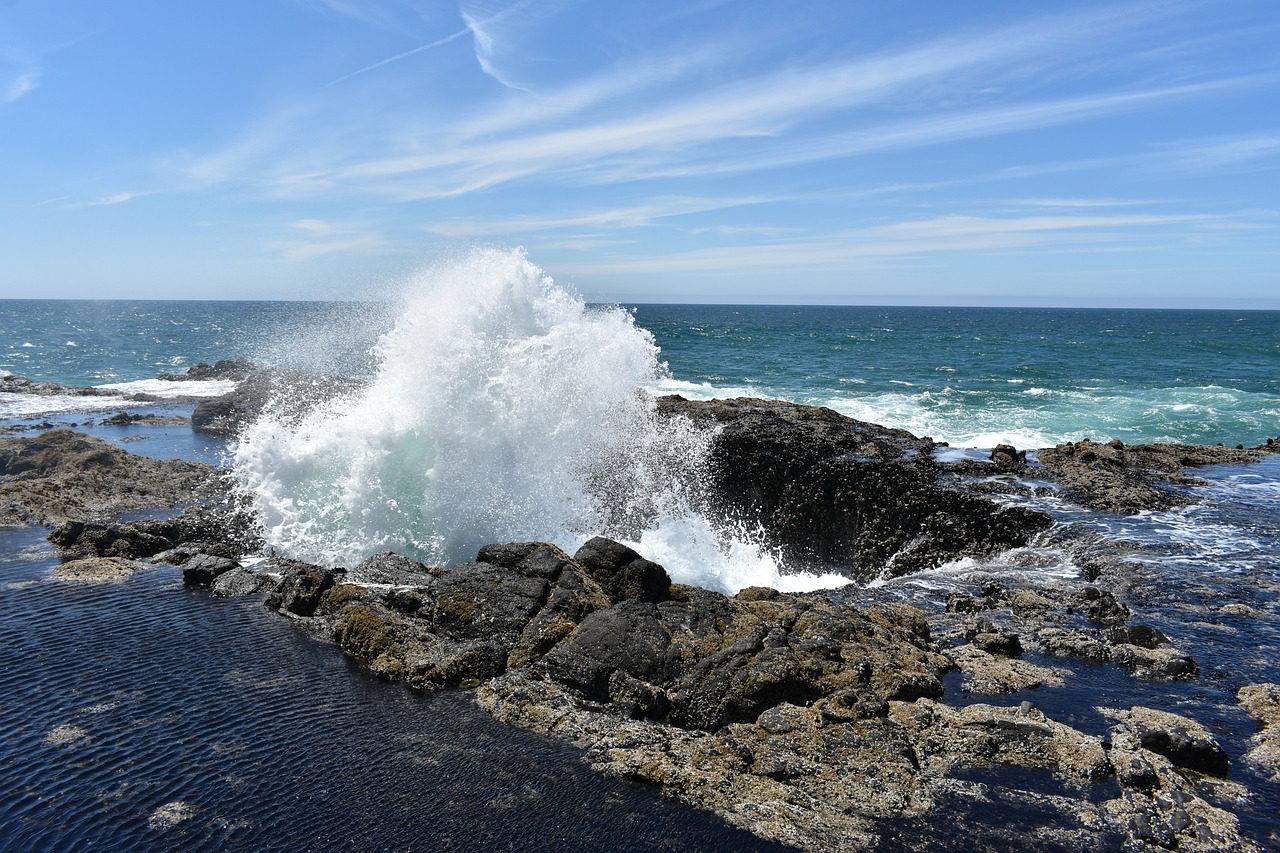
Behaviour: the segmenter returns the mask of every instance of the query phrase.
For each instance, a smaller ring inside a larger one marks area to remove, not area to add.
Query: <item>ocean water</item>
[[[279,552],[338,566],[390,547],[438,564],[470,559],[480,543],[529,539],[552,541],[571,551],[592,534],[613,534],[667,567],[675,579],[729,592],[750,585],[835,590],[844,576],[794,574],[752,530],[717,528],[695,511],[686,490],[699,474],[707,438],[655,420],[652,395],[673,392],[696,398],[754,395],[824,405],[854,417],[929,435],[980,458],[997,442],[1031,449],[1082,438],[1257,445],[1280,434],[1280,312],[740,306],[588,305],[517,252],[489,251],[425,272],[383,303],[91,302],[0,300],[0,371],[65,384],[179,395],[191,385],[155,382],[158,374],[230,357],[362,377],[363,385],[301,419],[271,411],[233,444],[195,436],[186,427],[103,426],[95,422],[112,410],[188,414],[192,403],[179,399],[143,404],[116,397],[0,395],[0,426],[74,425],[142,454],[202,459],[230,466]],[[1066,689],[1024,697],[1087,730],[1100,723],[1090,703],[1136,701],[1171,710],[1196,707],[1236,761],[1253,729],[1229,697],[1245,683],[1280,679],[1280,459],[1200,472],[1209,482],[1183,510],[1123,517],[1087,512],[1049,493],[1028,501],[1081,532],[1123,541],[1144,574],[1125,594],[1142,616],[1197,656],[1203,671],[1197,682],[1140,688],[1113,667],[1081,673]],[[37,849],[60,833],[117,833],[112,838],[186,838],[214,848],[232,838],[210,820],[224,818],[225,791],[195,791],[204,823],[187,823],[184,836],[145,835],[162,792],[126,799],[127,819],[91,798],[113,790],[111,757],[48,749],[14,784],[32,792],[68,760],[78,792],[71,817],[9,849]],[[1072,554],[1051,539],[988,561],[964,560],[930,572],[831,593],[857,601],[892,597],[936,609],[944,593],[993,578],[1031,586],[1079,578]],[[46,580],[53,558],[27,531],[0,531],[0,552],[7,560],[0,598],[0,628],[18,637],[45,630],[93,596]],[[227,604],[211,610],[158,573],[119,588],[161,602],[152,613],[190,606],[176,623],[229,620],[217,644],[253,635],[258,618]],[[117,700],[72,698],[26,723],[23,738],[39,740],[63,722],[90,731],[86,709]],[[1254,838],[1276,837],[1277,786],[1247,776],[1261,793],[1239,810]],[[15,674],[0,686],[0,708],[26,707],[25,680],[41,677],[43,658],[27,654],[9,664]],[[148,635],[109,622],[101,636],[125,635],[145,653],[172,642],[163,616]],[[0,833],[37,813],[40,794],[0,815]],[[480,821],[495,799],[483,791],[458,803],[459,813]],[[111,742],[147,753],[146,727],[110,734]],[[139,671],[135,657],[98,664],[124,684]],[[424,837],[407,828],[385,836],[379,849],[409,848]],[[287,690],[275,696],[282,721],[310,699]],[[567,819],[606,838],[610,828],[577,811]],[[691,848],[714,849],[730,830],[716,825]],[[472,719],[456,731],[422,710],[448,739],[469,736]],[[332,799],[305,803],[306,814],[328,814]],[[339,749],[340,732],[325,732],[317,749]],[[179,798],[181,785],[165,780],[163,797]],[[357,701],[386,702],[379,687]],[[151,763],[192,760],[168,752]],[[497,739],[495,749],[533,749]],[[231,700],[202,693],[213,708]],[[466,716],[446,703],[443,717]]]

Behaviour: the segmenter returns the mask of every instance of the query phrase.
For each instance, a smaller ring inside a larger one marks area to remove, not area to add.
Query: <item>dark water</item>
[[[123,850],[329,851],[634,850],[706,851],[781,850],[716,819],[590,772],[576,748],[494,722],[459,693],[425,696],[375,680],[350,666],[334,647],[313,641],[254,601],[218,599],[183,589],[178,569],[150,568],[123,582],[76,583],[49,579],[53,558],[37,531],[0,530],[0,712],[5,722],[0,759],[0,851]],[[153,819],[157,809],[176,802],[186,803],[192,816],[166,829]]]

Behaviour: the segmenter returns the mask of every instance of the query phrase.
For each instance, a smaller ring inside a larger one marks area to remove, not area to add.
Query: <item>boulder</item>
[[[906,432],[850,419],[829,409],[747,398],[696,402],[672,395],[658,399],[658,412],[667,417],[682,417],[717,429],[711,448],[710,473],[703,498],[710,512],[734,523],[760,529],[793,565],[839,566],[857,579],[868,580],[884,573],[897,576],[969,556],[983,556],[1026,544],[1031,535],[1050,526],[1049,515],[1019,507],[1004,507],[955,483],[943,484],[931,455],[935,444]]]

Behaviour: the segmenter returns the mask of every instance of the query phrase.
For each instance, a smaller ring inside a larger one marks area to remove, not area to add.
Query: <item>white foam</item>
[[[120,409],[126,405],[133,407],[147,404],[124,400],[120,397],[113,396],[39,395],[0,392],[0,418],[26,418],[61,414],[90,413]]]
[[[149,379],[103,384],[94,387],[122,395],[143,394],[168,399],[182,397],[217,397],[234,391],[238,383],[233,380],[186,380],[176,381],[157,379]]]
[[[426,272],[408,287],[400,319],[375,347],[380,366],[369,385],[297,419],[270,411],[243,432],[234,453],[234,476],[253,502],[270,546],[283,554],[328,565],[351,565],[380,550],[401,550],[429,563],[446,564],[472,559],[483,543],[546,540],[571,552],[588,537],[600,534],[634,542],[643,554],[665,565],[675,578],[730,592],[749,585],[833,585],[845,579],[793,577],[748,541],[713,526],[691,509],[685,493],[701,476],[711,435],[685,422],[656,419],[653,398],[643,390],[667,383],[652,336],[619,308],[590,308],[528,261],[523,252],[488,249]]]

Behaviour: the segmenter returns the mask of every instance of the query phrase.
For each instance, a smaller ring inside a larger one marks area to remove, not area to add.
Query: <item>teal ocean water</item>
[[[964,446],[988,447],[1005,440],[1026,448],[1085,438],[1256,445],[1280,431],[1280,312],[1042,309],[629,305],[638,326],[651,332],[670,374],[659,382],[662,390],[694,397],[753,395],[829,406],[842,413]],[[397,305],[305,302],[127,302],[0,300],[0,371],[66,384],[91,385],[146,380],[205,361],[238,356],[334,372],[368,372],[375,366],[368,351],[396,319]]]

